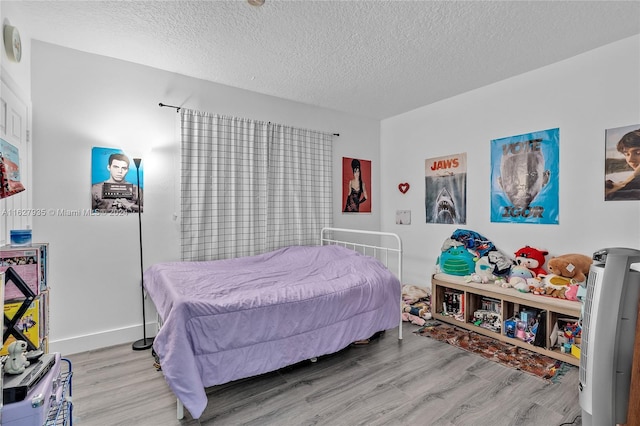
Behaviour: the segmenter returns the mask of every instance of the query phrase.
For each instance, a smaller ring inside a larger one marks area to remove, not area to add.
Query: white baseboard
[[[53,340],[49,341],[49,353],[58,352],[65,356],[99,349],[111,346],[134,342],[143,338],[142,331],[139,325],[134,326],[85,335]],[[154,337],[158,329],[157,322],[147,323],[147,337]]]

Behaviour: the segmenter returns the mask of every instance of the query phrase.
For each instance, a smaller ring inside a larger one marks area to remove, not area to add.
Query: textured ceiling
[[[373,118],[382,119],[568,58],[618,40],[640,33],[640,1],[296,1],[266,0],[263,7],[255,7],[242,0],[232,1],[22,1],[13,6],[27,17],[29,33],[36,39],[79,50],[121,59],[256,92]]]

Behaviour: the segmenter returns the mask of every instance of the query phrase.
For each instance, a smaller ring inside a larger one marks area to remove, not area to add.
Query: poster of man
[[[605,159],[605,201],[620,200],[640,200],[640,124],[627,126],[608,129],[605,130],[605,144],[606,148]]]
[[[371,213],[371,161],[353,158],[343,157],[343,196],[344,204],[343,213]]]
[[[559,128],[491,140],[491,221],[540,224],[558,224],[559,206],[558,178],[559,174]]]
[[[448,156],[425,159],[425,184],[426,190],[425,197],[426,223],[451,224],[466,224],[466,193],[467,165],[466,152]]]
[[[140,164],[139,174],[140,182],[140,195],[138,191],[137,173],[134,161],[120,149],[93,147],[92,152],[92,211],[102,213],[127,212],[143,212],[143,173],[142,164]]]

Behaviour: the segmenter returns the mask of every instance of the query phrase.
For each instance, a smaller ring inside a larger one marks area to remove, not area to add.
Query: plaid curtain
[[[321,227],[332,225],[332,138],[330,134],[239,118],[229,117],[186,109],[181,109],[181,260],[210,260],[252,255],[290,245],[306,245],[316,243]]]

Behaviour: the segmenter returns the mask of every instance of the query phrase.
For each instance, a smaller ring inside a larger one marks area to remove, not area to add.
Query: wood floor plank
[[[312,425],[343,426],[361,425],[512,426],[556,425],[572,421],[581,411],[578,402],[578,369],[572,366],[561,378],[559,383],[549,383],[525,373],[503,366],[442,342],[415,334],[416,326],[404,323],[404,340],[398,342],[396,330],[388,331],[379,339],[364,347],[348,348],[336,354],[320,358],[316,363],[305,362],[275,372],[206,389],[209,403],[200,419],[194,419],[187,413],[182,421],[176,420],[176,401],[161,372],[154,369],[151,351],[133,351],[128,344],[67,356],[73,363],[74,424],[78,426],[133,425],[137,426],[248,425]]]

